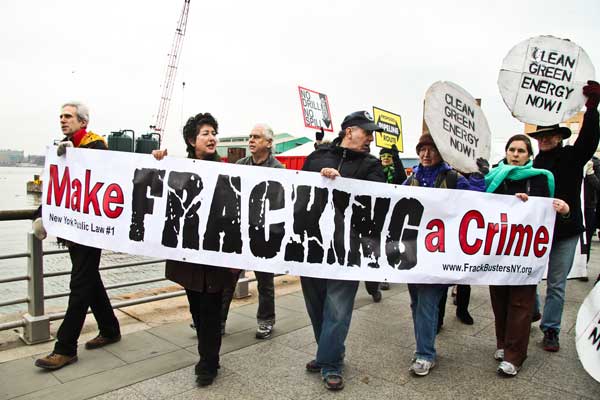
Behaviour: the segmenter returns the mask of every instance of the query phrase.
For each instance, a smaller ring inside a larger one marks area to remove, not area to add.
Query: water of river
[[[26,182],[33,179],[33,174],[42,174],[42,168],[30,167],[0,167],[0,210],[29,209],[38,207],[41,202],[41,194],[27,194],[26,189]],[[12,221],[4,222],[0,221],[0,256],[27,251],[27,234],[31,229],[31,221]],[[106,271],[102,274],[105,285],[115,284],[127,281],[133,281],[164,276],[163,264],[154,264],[138,267],[126,268]],[[27,258],[0,260],[0,278],[25,275],[27,271]],[[27,296],[26,281],[0,284],[0,301],[18,298],[23,298]],[[69,271],[71,266],[68,254],[44,257],[44,272]],[[147,259],[143,257],[105,251],[102,258],[102,265],[113,265],[119,263],[132,262]],[[69,276],[45,279],[45,290],[46,294],[68,291]],[[56,310],[66,307],[67,297],[46,301],[47,310]],[[27,311],[27,304],[18,304],[0,308],[0,315],[10,313]],[[117,289],[109,291],[110,296],[133,292],[143,287],[136,286],[128,288]],[[48,238],[43,243],[45,250],[58,248],[54,238]],[[168,281],[143,286],[144,289],[169,285]]]

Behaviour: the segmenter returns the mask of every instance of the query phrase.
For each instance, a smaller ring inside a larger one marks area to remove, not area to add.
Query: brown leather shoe
[[[61,368],[69,364],[76,362],[78,359],[77,355],[71,356],[59,354],[53,352],[48,355],[35,361],[35,366],[45,369],[52,370],[56,370]]]
[[[105,337],[99,334],[99,335],[85,343],[85,348],[89,350],[96,349],[104,346],[110,344],[115,343],[121,340],[121,335],[116,336],[111,338],[109,337]]]

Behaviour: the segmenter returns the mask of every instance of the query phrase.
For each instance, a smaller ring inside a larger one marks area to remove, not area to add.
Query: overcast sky
[[[314,131],[304,128],[297,85],[327,94],[336,131],[345,115],[353,111],[379,107],[402,115],[406,156],[414,156],[414,147],[421,132],[423,96],[429,86],[439,80],[453,81],[480,99],[493,135],[493,158],[500,156],[506,137],[523,131],[522,124],[513,118],[500,97],[496,82],[503,58],[514,45],[528,38],[544,34],[570,39],[585,49],[596,67],[600,64],[600,4],[599,0],[543,1],[444,1],[422,0],[416,2],[368,1],[210,1],[192,0],[185,39],[166,130],[165,145],[173,155],[182,154],[181,122],[194,113],[210,111],[219,120],[221,136],[248,134],[254,122],[267,122],[277,131],[312,137]],[[27,153],[40,154],[52,139],[61,137],[58,118],[60,104],[75,99],[88,103],[91,109],[90,129],[104,135],[112,130],[131,129],[142,134],[153,121],[158,108],[166,59],[184,0],[70,0],[1,0],[0,5],[0,118],[2,128],[0,148],[23,149]]]

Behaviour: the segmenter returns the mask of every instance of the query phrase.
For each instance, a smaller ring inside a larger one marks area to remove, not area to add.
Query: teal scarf
[[[539,175],[545,175],[547,179],[550,194],[550,198],[554,196],[555,184],[553,175],[550,171],[542,169],[533,168],[531,159],[527,164],[520,166],[507,165],[504,160],[503,160],[485,176],[486,192],[494,192],[502,183],[506,179],[516,181],[530,178],[531,177]]]

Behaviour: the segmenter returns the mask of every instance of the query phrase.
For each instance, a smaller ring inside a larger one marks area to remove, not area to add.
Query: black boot
[[[470,299],[470,294],[471,290],[470,285],[457,285],[457,297],[456,295],[457,303],[457,307],[456,314],[458,319],[463,323],[467,325],[473,325],[474,321],[472,317],[468,311],[468,307]]]

